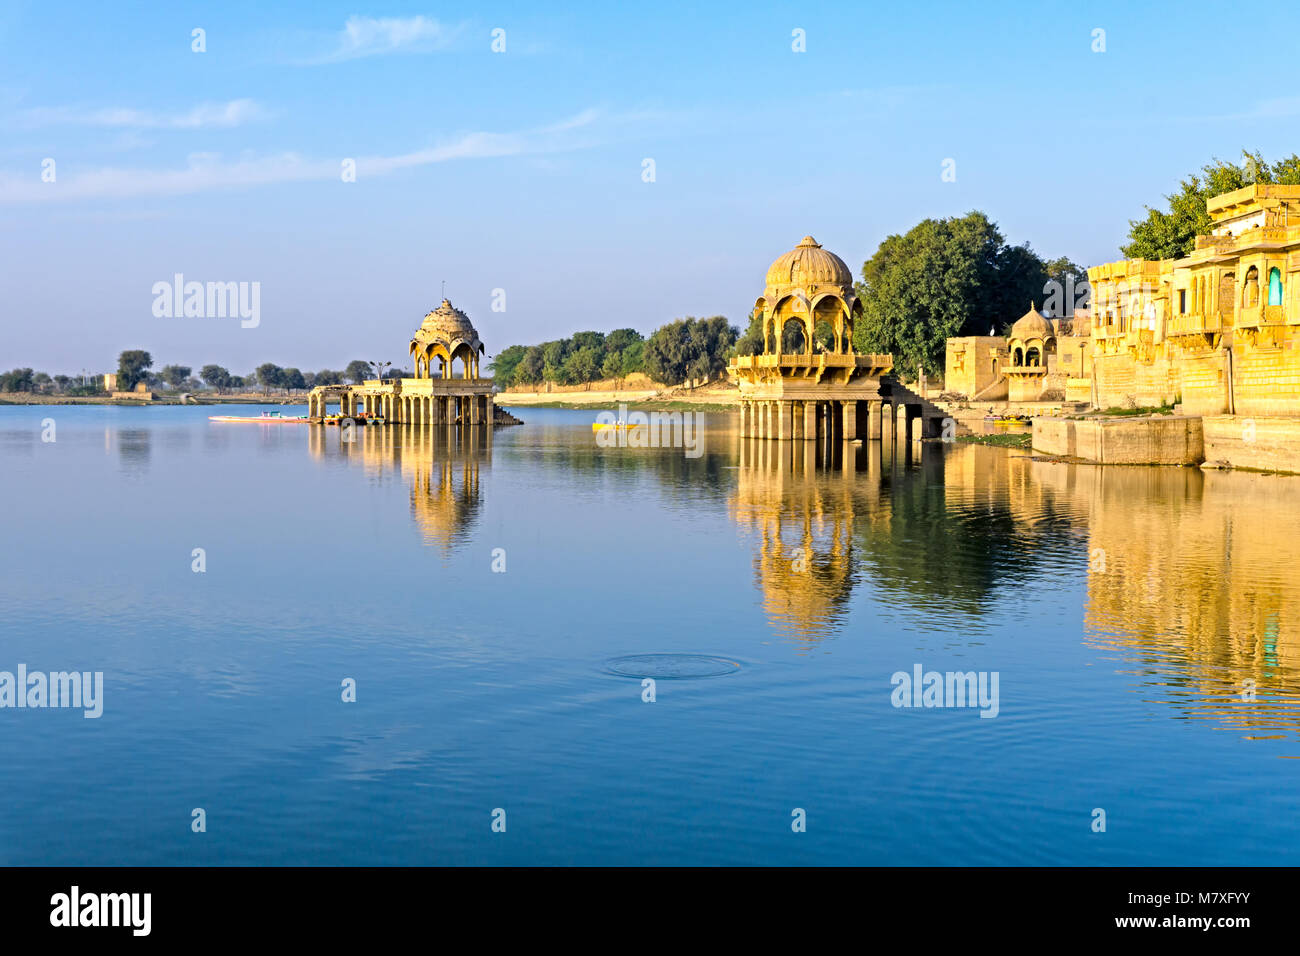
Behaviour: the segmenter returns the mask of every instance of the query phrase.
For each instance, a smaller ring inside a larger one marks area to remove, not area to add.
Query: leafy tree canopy
[[[854,346],[857,351],[892,353],[898,368],[907,374],[942,371],[946,339],[957,335],[987,335],[991,329],[1003,328],[1028,309],[1032,301],[1042,301],[1049,274],[1042,259],[1027,245],[1008,246],[998,228],[983,212],[973,211],[962,217],[924,220],[903,235],[891,235],[882,242],[873,257],[864,263],[858,291],[865,312],[854,328]]]
[[[146,378],[147,370],[152,366],[153,361],[149,352],[142,350],[125,350],[119,354],[119,365],[117,375],[119,389],[126,391],[133,390],[139,382]]]
[[[1146,218],[1130,222],[1129,242],[1121,246],[1120,251],[1126,258],[1156,260],[1185,257],[1192,251],[1196,235],[1210,234],[1212,225],[1207,208],[1208,199],[1255,182],[1267,184],[1300,185],[1300,155],[1294,154],[1273,164],[1267,163],[1260,152],[1251,153],[1244,151],[1241,164],[1215,159],[1181,181],[1178,191],[1166,196],[1167,209],[1147,208]]]

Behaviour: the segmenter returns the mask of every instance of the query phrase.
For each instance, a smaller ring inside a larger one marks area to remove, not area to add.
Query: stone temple
[[[308,418],[323,423],[349,418],[368,423],[470,426],[519,423],[517,419],[494,405],[493,379],[480,377],[480,359],[486,350],[468,316],[444,298],[438,307],[427,314],[407,346],[415,368],[414,378],[369,379],[358,385],[317,386],[308,397]],[[341,407],[337,418],[327,415],[327,405],[336,403]]]
[[[889,354],[857,354],[852,345],[854,322],[863,315],[850,270],[841,258],[825,249],[808,235],[794,249],[779,257],[768,270],[764,292],[756,301],[752,315],[762,318],[763,353],[734,358],[729,368],[739,387],[742,437],[763,439],[847,441],[882,438],[882,430],[892,438],[899,423],[912,438],[913,421],[924,418],[914,437],[937,432],[943,415],[889,377],[894,362]],[[784,351],[785,334],[791,327],[798,331],[792,351]]]

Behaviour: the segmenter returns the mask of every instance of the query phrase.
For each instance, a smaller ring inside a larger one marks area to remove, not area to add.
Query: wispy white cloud
[[[103,168],[66,175],[62,166],[54,183],[40,182],[39,171],[21,176],[0,172],[0,203],[54,202],[102,198],[121,199],[184,195],[214,190],[311,181],[340,181],[343,157],[331,159],[310,158],[291,152],[261,157],[247,157],[232,161],[211,153],[191,153],[184,167],[171,169]],[[401,154],[354,157],[358,181],[404,169],[455,160],[552,153],[583,148],[596,144],[596,128],[603,115],[597,110],[588,110],[559,122],[531,130],[511,133],[471,132],[437,146]]]
[[[1265,99],[1257,102],[1244,111],[1230,113],[1202,115],[1187,115],[1172,117],[1175,121],[1184,123],[1221,122],[1243,122],[1293,118],[1300,115],[1300,96],[1292,96]]]
[[[29,109],[18,115],[20,122],[30,126],[68,125],[132,129],[158,129],[191,130],[209,128],[231,128],[265,118],[268,114],[266,110],[250,99],[238,99],[220,103],[204,103],[182,113],[165,113],[121,107],[110,107],[95,109],[83,109],[64,107],[46,107]]]
[[[331,47],[322,53],[298,61],[300,65],[315,65],[338,62],[379,55],[429,53],[448,48],[464,31],[464,25],[449,25],[422,15],[405,18],[380,18],[353,16],[349,18],[340,32],[333,37]]]

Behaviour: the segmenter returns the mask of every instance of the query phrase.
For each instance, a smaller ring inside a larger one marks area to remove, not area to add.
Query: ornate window
[[[1280,268],[1275,267],[1270,270],[1268,288],[1268,305],[1273,306],[1282,306],[1283,290]]]

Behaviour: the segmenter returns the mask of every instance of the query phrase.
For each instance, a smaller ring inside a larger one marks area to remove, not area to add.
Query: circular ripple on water
[[[614,658],[605,662],[603,670],[616,676],[635,678],[674,679],[689,679],[721,676],[736,672],[741,666],[738,662],[723,658],[689,654],[641,654]]]

